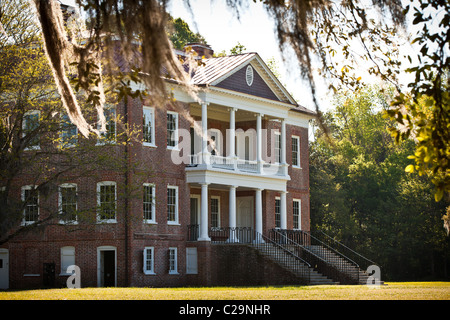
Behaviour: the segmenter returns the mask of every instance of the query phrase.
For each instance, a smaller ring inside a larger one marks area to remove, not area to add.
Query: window
[[[67,268],[71,265],[75,265],[75,248],[71,246],[66,246],[68,247],[62,247],[61,250],[61,271],[60,275],[72,275],[67,273]]]
[[[97,185],[98,209],[98,213],[97,218],[98,222],[114,223],[118,221],[116,221],[116,183],[114,182],[104,181],[106,182],[99,182]]]
[[[117,142],[116,141],[116,107],[114,106],[108,106],[104,108],[104,113],[106,120],[106,131],[100,134],[100,138],[99,139],[98,144],[113,143]],[[101,127],[99,123],[98,126],[99,131]]]
[[[219,228],[220,226],[220,197],[211,197],[211,227],[215,228]]]
[[[275,228],[281,228],[281,217],[280,210],[281,202],[279,197],[276,197],[275,202]]]
[[[143,215],[144,223],[156,223],[155,220],[155,185],[153,184],[144,183],[143,188]]]
[[[174,186],[168,186],[167,189],[167,214],[168,224],[178,224],[178,187]]]
[[[146,146],[155,146],[155,109],[151,107],[144,106],[143,109],[143,144]]]
[[[294,199],[293,202],[293,228],[299,230],[301,229],[301,200],[297,199]]]
[[[40,112],[36,110],[32,110],[34,111],[29,111],[25,113],[23,117],[22,128],[22,137],[28,136],[29,134],[31,138],[30,138],[25,150],[35,150],[40,148],[40,137],[37,131],[39,126],[40,118]]]
[[[197,252],[197,248],[193,247],[194,248],[186,248],[186,274],[197,274],[198,272]]]
[[[275,163],[280,163],[281,161],[281,135],[279,132],[275,132],[275,147],[274,151],[275,155]]]
[[[177,148],[178,144],[178,114],[174,112],[169,112],[168,110],[167,115],[167,147],[170,148]]]
[[[143,270],[144,274],[155,274],[154,269],[154,247],[145,247],[143,253]]]
[[[59,186],[59,211],[61,215],[61,223],[76,223],[77,219],[77,184],[63,184]]]
[[[295,167],[300,168],[300,138],[297,136],[292,136],[292,166]]]
[[[61,131],[60,136],[61,144],[60,144],[62,148],[67,147],[71,147],[76,145],[78,140],[77,141],[78,130],[76,126],[70,121],[69,117],[65,112],[61,117]]]
[[[24,216],[23,225],[30,224],[34,223],[34,222],[38,221],[39,215],[39,197],[38,192],[35,188],[35,186],[23,186],[22,189],[22,200],[25,204],[24,211]]]
[[[169,248],[169,274],[178,274],[177,267],[177,248]]]

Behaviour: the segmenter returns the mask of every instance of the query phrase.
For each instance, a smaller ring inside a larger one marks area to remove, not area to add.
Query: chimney
[[[198,55],[200,57],[205,56],[207,59],[212,57],[214,52],[208,44],[198,43],[188,43],[184,48],[188,47],[190,46],[194,52],[195,51]]]

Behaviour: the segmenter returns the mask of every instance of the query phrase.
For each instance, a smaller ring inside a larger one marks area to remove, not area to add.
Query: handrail
[[[346,250],[360,258],[366,262],[365,268],[366,270],[369,265],[376,265],[380,267],[377,263],[365,257],[359,253],[353,250],[337,240],[331,237],[322,231],[320,230],[319,230],[315,232],[317,233],[321,233],[324,236],[330,241],[341,247]],[[341,254],[344,256],[344,255],[342,252]]]
[[[285,239],[290,241],[291,244],[304,251],[302,253],[321,273],[330,277],[334,280],[343,284],[346,283],[359,283],[359,268],[358,264],[344,256],[319,240],[308,233],[298,230],[281,230],[273,229],[272,232],[280,237],[284,237]],[[291,235],[294,234],[300,234],[302,237],[302,243],[307,242],[311,245],[311,239],[315,240],[319,245],[319,252],[318,254],[307,248],[308,247],[288,238],[287,234]],[[330,253],[339,256],[339,259],[333,263],[331,262],[332,256]],[[347,266],[347,261],[354,265],[350,267]],[[356,280],[352,275],[356,275]],[[329,253],[325,250],[331,251]],[[358,272],[355,273],[356,269]],[[322,249],[326,247],[329,248]]]

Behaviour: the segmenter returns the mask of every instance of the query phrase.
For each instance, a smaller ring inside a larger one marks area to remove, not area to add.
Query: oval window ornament
[[[254,77],[253,68],[249,65],[248,67],[247,65],[246,72],[246,81],[248,86],[251,86],[253,82]]]

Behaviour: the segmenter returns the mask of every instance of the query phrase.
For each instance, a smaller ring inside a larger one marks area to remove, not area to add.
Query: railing
[[[333,247],[335,251],[336,251],[356,262],[362,270],[366,270],[371,265],[376,265],[380,267],[377,263],[363,256],[357,252],[351,249],[340,242],[332,238],[328,235],[321,231],[317,231],[313,233],[315,238],[320,239],[321,242],[326,244],[329,247]]]
[[[277,163],[273,164],[264,162],[263,163],[260,169],[257,161],[253,160],[247,160],[236,158],[227,157],[215,155],[208,155],[208,163],[211,167],[241,172],[258,173],[266,175],[285,175],[285,173],[282,169],[281,165]],[[189,156],[190,160],[190,166],[199,165],[203,163],[202,154],[194,154]]]
[[[297,230],[280,230],[274,229],[269,232],[269,237],[297,255],[309,263],[322,274],[342,284],[355,284],[359,283],[359,266],[354,262],[320,241],[306,232]]]
[[[250,245],[257,248],[282,265],[288,266],[291,271],[304,281],[305,284],[309,283],[311,279],[311,265],[291,250],[286,249],[284,246],[270,238],[259,233],[252,228],[248,227],[239,227],[233,228],[228,227],[224,228],[210,228],[209,235],[213,244],[243,244]],[[190,230],[198,230],[195,224],[194,226],[190,226]]]

